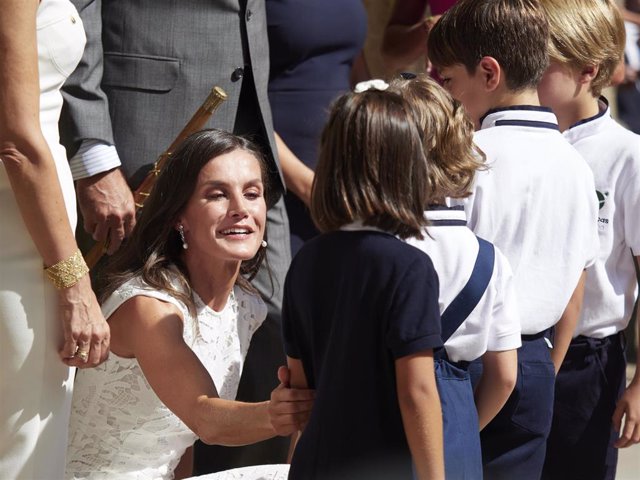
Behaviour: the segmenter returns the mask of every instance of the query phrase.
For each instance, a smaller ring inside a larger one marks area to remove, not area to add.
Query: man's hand
[[[98,242],[107,241],[108,245],[107,254],[111,255],[119,248],[124,238],[130,234],[135,224],[135,207],[132,193],[120,169],[116,168],[87,178],[78,180],[76,185],[79,207],[83,217],[84,229]]]
[[[271,400],[269,406],[269,413],[271,424],[278,435],[287,436],[304,429],[312,409],[315,395],[315,391],[307,389],[293,389],[289,388],[290,375],[288,367],[281,366],[278,370],[278,378],[281,384],[273,390],[271,394]]]
[[[635,444],[640,443],[640,384],[635,378],[627,388],[618,402],[616,409],[613,416],[613,425],[615,430],[620,433],[620,437],[615,444],[615,448],[625,448]],[[622,423],[623,415],[625,419],[624,424],[624,429],[622,429]]]

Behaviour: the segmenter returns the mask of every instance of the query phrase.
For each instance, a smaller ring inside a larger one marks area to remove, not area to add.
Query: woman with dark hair
[[[72,407],[66,478],[126,478],[147,479],[170,478],[184,451],[199,437],[205,442],[231,446],[249,444],[292,431],[296,418],[276,419],[273,426],[269,417],[283,413],[282,406],[309,410],[310,402],[285,403],[289,400],[309,399],[310,393],[284,390],[285,397],[276,397],[274,402],[246,403],[234,401],[251,337],[266,317],[266,307],[249,282],[264,259],[266,212],[269,195],[264,158],[250,141],[219,130],[207,130],[192,135],[178,148],[159,177],[127,244],[119,251],[112,264],[102,310],[112,330],[112,355],[101,368],[78,376]]]

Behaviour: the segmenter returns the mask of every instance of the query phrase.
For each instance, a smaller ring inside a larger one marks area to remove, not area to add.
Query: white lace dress
[[[186,448],[193,444],[197,437],[182,421],[161,402],[148,383],[136,359],[122,358],[112,353],[107,361],[96,368],[79,370],[74,390],[67,455],[66,479],[171,479],[175,468]],[[137,295],[149,296],[175,305],[181,311],[184,321],[183,337],[210,374],[221,398],[235,399],[244,361],[252,335],[265,319],[266,307],[260,298],[235,287],[223,311],[217,312],[208,307],[196,296],[197,318],[191,317],[185,305],[167,293],[152,289],[139,279],[133,279],[114,292],[103,305],[103,313],[107,318],[126,301]]]

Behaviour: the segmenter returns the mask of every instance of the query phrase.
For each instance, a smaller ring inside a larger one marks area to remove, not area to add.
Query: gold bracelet
[[[89,272],[89,270],[79,249],[75,253],[68,258],[44,269],[49,279],[57,289],[65,289],[74,285],[85,275]]]

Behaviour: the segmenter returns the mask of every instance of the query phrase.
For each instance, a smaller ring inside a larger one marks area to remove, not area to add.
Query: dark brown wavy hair
[[[436,23],[428,35],[428,57],[436,68],[448,67],[457,64],[464,65],[469,74],[474,74],[477,66],[483,57],[488,56],[493,57],[499,64],[504,73],[508,88],[513,91],[519,91],[530,88],[536,88],[549,63],[549,58],[547,49],[549,38],[549,25],[544,12],[537,0],[458,0]]]
[[[264,185],[265,201],[269,205],[271,190],[268,183],[267,166],[263,155],[257,146],[246,139],[218,129],[209,129],[192,134],[179,146],[164,167],[138,218],[131,236],[107,265],[107,284],[101,295],[103,301],[120,286],[138,275],[150,286],[168,293],[184,303],[194,315],[195,310],[188,272],[181,258],[182,243],[175,225],[195,190],[200,172],[209,161],[219,156],[237,150],[242,150],[251,154],[259,161]],[[254,258],[242,262],[236,284],[247,291],[256,292],[250,283],[265,259],[266,249],[261,247]],[[177,271],[179,285],[173,285],[171,279]]]

